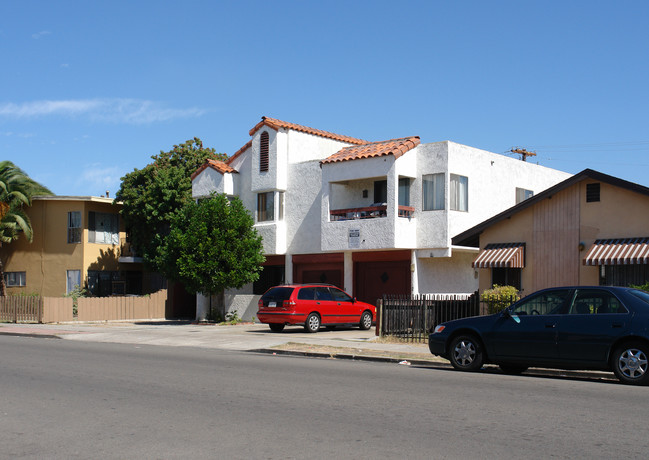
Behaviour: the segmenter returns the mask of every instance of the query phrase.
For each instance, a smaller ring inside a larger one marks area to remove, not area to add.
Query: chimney
[[[107,190],[105,195],[107,199],[108,197],[109,199],[109,191]]]

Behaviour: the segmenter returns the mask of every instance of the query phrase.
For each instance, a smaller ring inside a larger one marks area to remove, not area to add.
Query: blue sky
[[[590,167],[649,187],[649,2],[643,1],[296,1],[65,1],[1,0],[0,15],[0,159],[9,159],[59,195],[114,195],[124,174],[147,164],[152,155],[197,136],[208,146],[231,155],[249,140],[248,132],[264,115],[341,134],[375,141],[419,134],[423,143],[450,140],[501,154],[516,146],[536,151],[539,164],[574,173]]]

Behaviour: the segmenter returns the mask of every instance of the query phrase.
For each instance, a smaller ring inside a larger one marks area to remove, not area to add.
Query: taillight
[[[263,300],[260,298],[258,302],[258,308],[262,308],[264,306],[263,304]]]
[[[292,300],[288,300],[283,302],[283,306],[287,308],[293,308],[296,306],[296,302]]]

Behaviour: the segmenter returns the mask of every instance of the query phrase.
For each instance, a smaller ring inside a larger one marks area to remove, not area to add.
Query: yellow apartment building
[[[142,294],[154,292],[163,287],[163,278],[144,270],[141,259],[131,253],[122,220],[119,214],[121,206],[108,197],[80,196],[45,196],[33,198],[32,206],[26,209],[34,231],[33,243],[29,243],[24,237],[0,247],[0,257],[4,265],[7,294],[39,294],[43,296],[62,296],[79,286],[85,287],[95,296]]]

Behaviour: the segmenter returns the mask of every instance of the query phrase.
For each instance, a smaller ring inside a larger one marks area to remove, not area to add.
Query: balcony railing
[[[339,209],[330,211],[330,217],[331,221],[338,221],[375,218],[387,217],[387,205],[380,205],[378,206],[374,206],[354,208]],[[408,206],[398,206],[398,213],[399,217],[411,218],[414,214],[415,208]]]

